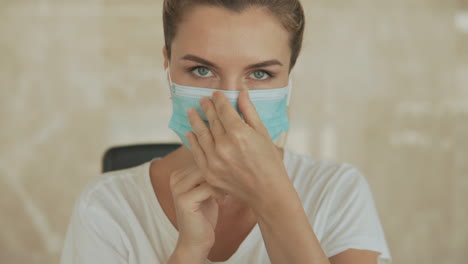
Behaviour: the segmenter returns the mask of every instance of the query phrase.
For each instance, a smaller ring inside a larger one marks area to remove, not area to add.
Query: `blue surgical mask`
[[[237,103],[237,99],[240,92],[187,86],[183,86],[172,82],[168,72],[168,78],[171,91],[171,96],[173,103],[173,112],[169,124],[169,128],[173,130],[179,137],[184,145],[189,148],[189,144],[185,134],[190,131],[193,131],[186,113],[188,109],[192,108],[196,109],[209,128],[209,124],[206,117],[201,109],[199,102],[204,97],[211,97],[215,91],[220,91],[224,93],[230,102],[240,115],[243,120],[243,117],[238,108]],[[288,86],[283,88],[254,90],[249,90],[249,96],[259,115],[261,120],[267,129],[273,141],[283,132],[289,130],[289,122],[287,114],[287,106],[289,105],[290,93],[292,85],[290,81]]]

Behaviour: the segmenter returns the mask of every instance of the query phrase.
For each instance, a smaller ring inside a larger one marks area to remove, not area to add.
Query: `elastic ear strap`
[[[289,106],[291,97],[292,90],[293,86],[292,84],[292,80],[290,77],[289,82],[288,88],[289,87],[288,91],[287,102],[287,106]]]
[[[168,64],[168,67],[165,69],[167,81],[168,81],[169,85],[170,99],[172,99],[172,82],[170,74],[170,70],[169,70],[170,68]]]

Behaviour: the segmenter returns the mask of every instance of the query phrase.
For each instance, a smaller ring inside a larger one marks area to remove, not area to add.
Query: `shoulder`
[[[379,257],[379,263],[385,263],[391,259],[383,230],[370,187],[366,179],[359,169],[350,164],[319,160],[303,155],[290,153],[287,162],[287,169],[294,185],[299,195],[312,226],[326,254],[330,257],[349,249],[364,249],[383,253]]]
[[[129,169],[101,174],[85,186],[76,200],[73,210],[62,252],[62,263],[126,263],[128,258],[129,252],[132,248],[130,240],[130,235],[128,222],[130,203],[137,192],[138,185],[137,181],[141,174],[141,166]]]
[[[145,168],[149,166],[146,163],[139,166],[122,170],[103,173],[99,175],[85,186],[77,198],[75,207],[81,212],[88,211],[89,208],[106,210],[107,211],[115,209],[116,210],[120,210],[127,204],[133,200],[138,198],[138,193],[141,193],[144,184]]]
[[[144,164],[133,168],[105,173],[99,175],[84,187],[75,202],[72,213],[67,239],[74,241],[74,243],[86,243],[91,240],[106,243],[117,243],[128,235],[129,223],[135,218],[142,201],[144,170],[149,164]]]

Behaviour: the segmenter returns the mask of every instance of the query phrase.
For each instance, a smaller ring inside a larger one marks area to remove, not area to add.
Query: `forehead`
[[[238,13],[222,8],[201,6],[193,9],[186,14],[183,20],[178,26],[178,30],[175,38],[172,44],[172,50],[174,55],[180,57],[188,53],[194,54],[214,61],[218,61],[247,58],[256,59],[269,59],[276,58],[282,60],[288,60],[290,55],[289,40],[289,34],[278,19],[265,10],[260,8],[250,8]],[[286,64],[288,61],[282,61]]]

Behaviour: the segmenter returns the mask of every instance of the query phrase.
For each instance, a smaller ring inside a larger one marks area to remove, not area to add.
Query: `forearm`
[[[206,254],[200,252],[200,251],[188,248],[186,248],[178,244],[169,259],[167,263],[168,264],[188,264],[186,263],[195,264],[201,264],[205,263],[206,255],[205,257]]]
[[[286,263],[307,264],[317,264],[330,263],[322,249],[320,244],[311,226],[310,225],[299,198],[292,184],[288,190],[269,196],[271,199],[263,204],[256,212],[258,221],[271,263],[276,264]]]

